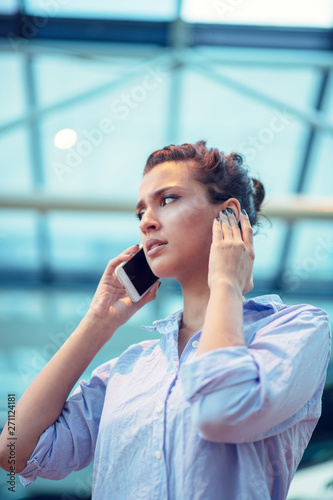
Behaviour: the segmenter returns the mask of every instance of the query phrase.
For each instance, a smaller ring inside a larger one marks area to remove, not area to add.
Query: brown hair
[[[227,155],[215,148],[206,148],[206,141],[199,141],[194,144],[170,145],[154,152],[149,156],[144,170],[143,175],[147,173],[155,166],[162,163],[170,161],[179,162],[190,162],[189,166],[195,179],[205,185],[208,201],[213,204],[218,204],[230,198],[236,198],[247,213],[252,227],[253,225],[260,226],[258,219],[258,214],[265,195],[264,185],[258,180],[249,176],[247,170],[244,166],[244,158],[241,154],[233,153]]]

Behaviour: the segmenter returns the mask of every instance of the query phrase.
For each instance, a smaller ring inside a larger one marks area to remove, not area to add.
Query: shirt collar
[[[183,309],[182,309],[163,319],[157,320],[153,322],[153,326],[149,326],[141,325],[141,327],[148,331],[157,331],[162,334],[164,334],[176,330],[178,330],[182,320],[183,313]]]
[[[270,309],[276,310],[281,309],[281,305],[283,305],[281,298],[276,294],[271,294],[267,295],[263,295],[248,299],[243,300],[243,309],[244,313],[254,311],[260,311]],[[157,331],[161,334],[165,334],[174,331],[178,331],[180,325],[182,320],[183,313],[183,309],[181,309],[176,312],[163,319],[158,320],[154,321],[152,326],[141,325],[141,329],[142,328],[150,332]]]
[[[276,310],[281,309],[281,305],[284,305],[279,295],[275,294],[266,294],[268,295],[263,295],[255,297],[248,299],[243,302],[243,309],[248,310],[253,310],[257,311],[267,309],[272,309]]]

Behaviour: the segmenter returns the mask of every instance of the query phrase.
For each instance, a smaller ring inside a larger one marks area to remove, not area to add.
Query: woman
[[[88,312],[77,328],[23,395],[16,407],[17,470],[24,485],[30,484],[37,476],[58,479],[87,466],[94,457],[93,499],[137,499],[206,500],[285,499],[292,478],[320,415],[321,401],[330,349],[330,329],[327,313],[310,305],[286,306],[276,294],[245,300],[244,295],[253,289],[252,272],[254,259],[252,226],[256,225],[264,191],[260,182],[250,179],[239,155],[226,155],[201,143],[169,146],[149,156],[140,187],[137,214],[146,257],[154,273],[161,278],[176,278],[182,287],[184,309],[146,329],[156,332],[157,339],[134,344],[118,357],[102,365],[94,371],[89,384],[82,381],[73,395],[66,401],[73,386],[96,354],[120,326],[145,304],[156,298],[158,283],[137,303],[131,302],[113,273],[118,264],[129,259],[139,246],[133,246],[109,262],[98,286]],[[1,437],[1,466],[7,469],[6,430]]]

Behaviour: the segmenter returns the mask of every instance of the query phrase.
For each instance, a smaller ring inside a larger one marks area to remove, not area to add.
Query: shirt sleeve
[[[286,313],[281,311],[273,321],[257,331],[254,339],[249,346],[239,346],[215,349],[186,361],[180,369],[180,376],[183,386],[185,399],[192,404],[192,420],[199,430],[199,436],[210,441],[230,443],[239,443],[260,440],[283,431],[302,420],[318,419],[321,411],[321,399],[330,355],[331,335],[328,316],[325,311],[314,307],[300,312],[292,308]]]
[[[43,432],[26,466],[19,474],[20,482],[26,487],[38,477],[57,480],[64,478],[73,471],[79,470],[89,465],[93,458],[108,379],[111,369],[117,358],[100,366],[93,372],[89,383],[82,380],[72,395],[66,402],[59,418]],[[50,394],[50,401],[53,395]]]

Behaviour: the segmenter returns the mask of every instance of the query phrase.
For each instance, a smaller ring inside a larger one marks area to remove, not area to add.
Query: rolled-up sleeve
[[[293,309],[287,313],[280,314],[271,322],[257,331],[254,339],[249,346],[239,346],[215,349],[197,356],[183,363],[180,372],[185,398],[192,404],[192,420],[198,428],[200,437],[216,442],[237,443],[259,440],[282,431],[302,420],[319,418],[321,407],[320,403],[330,355],[331,335],[328,317],[325,311],[312,307],[307,310],[298,311]]]
[[[116,360],[115,359],[100,366],[93,372],[89,383],[82,380],[72,395],[66,402],[62,412],[57,420],[43,432],[26,466],[19,474],[20,481],[26,487],[38,477],[57,480],[65,477],[73,471],[79,470],[87,466],[93,459],[108,378],[112,367]],[[50,392],[50,403],[53,396]]]

